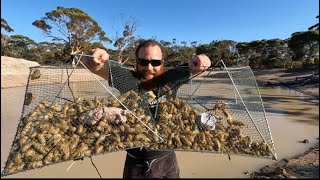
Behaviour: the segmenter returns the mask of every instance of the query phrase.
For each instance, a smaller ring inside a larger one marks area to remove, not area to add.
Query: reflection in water
[[[293,122],[300,122],[313,125],[319,125],[319,100],[318,100],[311,96],[305,95],[299,92],[285,88],[275,87],[277,88],[260,88],[261,93],[263,102],[267,113],[271,113],[280,114],[284,115],[284,119]]]

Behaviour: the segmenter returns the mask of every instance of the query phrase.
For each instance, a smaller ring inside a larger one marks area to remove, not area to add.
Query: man
[[[190,78],[190,73],[194,74],[205,70],[211,66],[211,60],[205,55],[198,55],[192,58],[188,63],[189,69],[178,67],[165,71],[164,60],[161,46],[156,40],[148,40],[141,43],[137,48],[135,53],[136,59],[135,71],[133,72],[131,77],[135,78],[129,81],[133,86],[126,86],[130,88],[124,89],[119,84],[114,86],[122,93],[131,89],[151,93],[158,97],[164,95],[164,92],[160,89],[165,85],[177,89],[182,82],[184,82]],[[123,174],[123,178],[179,178],[179,174],[180,172],[175,152],[173,151],[166,151],[148,150],[144,148],[135,148],[127,150],[126,160]],[[82,62],[94,73],[106,79],[111,79],[108,77],[113,76],[111,81],[116,82],[123,81],[123,77],[118,78],[114,74],[119,73],[120,69],[112,70],[114,66],[108,68],[105,63],[109,58],[108,54],[105,50],[99,49],[95,49],[93,53],[93,58],[85,58]],[[149,106],[151,112],[156,120],[157,118],[156,106],[157,102],[152,102]]]

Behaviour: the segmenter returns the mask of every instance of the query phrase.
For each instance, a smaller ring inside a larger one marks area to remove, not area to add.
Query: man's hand
[[[198,73],[207,69],[211,66],[211,62],[209,58],[205,55],[203,54],[199,54],[201,55],[198,55],[193,58],[188,62],[190,71],[193,75],[194,74]]]
[[[93,71],[97,71],[101,69],[102,66],[103,68],[105,61],[107,61],[109,59],[109,55],[106,51],[102,49],[97,48],[93,50],[92,49],[93,53],[92,56],[94,57],[90,57],[87,59],[89,68],[93,70]]]
[[[107,70],[104,65],[107,60],[109,59],[109,55],[105,50],[98,48],[92,50],[93,52],[92,57],[88,57],[88,56],[83,58],[84,60],[82,61],[87,67],[91,71],[96,74],[106,79],[107,79],[107,74],[108,74]]]

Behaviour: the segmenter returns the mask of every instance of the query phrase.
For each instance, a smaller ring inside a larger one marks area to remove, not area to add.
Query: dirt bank
[[[5,88],[21,86],[26,86],[28,78],[30,67],[36,66],[40,65],[36,62],[23,59],[12,58],[12,57],[1,56],[1,88]]]
[[[259,86],[284,86],[305,94],[315,97],[319,99],[319,70],[317,67],[316,69],[298,70],[279,69],[265,70],[253,70],[254,74]]]

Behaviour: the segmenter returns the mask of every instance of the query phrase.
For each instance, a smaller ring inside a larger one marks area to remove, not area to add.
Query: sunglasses
[[[154,67],[160,66],[162,64],[162,60],[147,60],[140,58],[139,57],[137,63],[142,66],[148,66],[149,64],[149,63]]]

